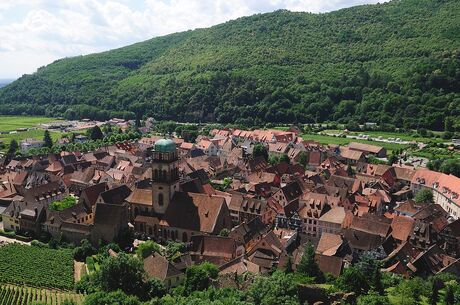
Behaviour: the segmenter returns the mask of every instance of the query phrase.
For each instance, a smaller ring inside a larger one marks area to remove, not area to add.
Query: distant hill
[[[359,6],[325,14],[298,13],[281,11],[241,18],[212,27],[168,35],[107,52],[59,60],[30,75],[25,76],[0,90],[0,113],[16,114],[21,113],[63,116],[70,118],[87,117],[101,119],[117,116],[129,117],[151,115],[158,119],[170,119],[180,121],[212,121],[224,123],[258,124],[263,122],[304,123],[332,120],[342,122],[372,122],[393,124],[400,127],[443,129],[445,117],[452,117],[460,129],[460,2],[456,0],[401,0],[383,4]]]
[[[15,80],[13,79],[0,79],[0,88],[1,88],[13,82]]]

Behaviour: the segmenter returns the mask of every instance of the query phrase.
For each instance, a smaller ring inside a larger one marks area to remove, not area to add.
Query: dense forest
[[[360,6],[323,14],[316,14],[282,11],[241,18],[212,27],[168,35],[107,52],[59,60],[0,89],[0,113],[63,116],[67,118],[83,118],[106,119],[114,116],[128,118],[148,116],[161,120],[250,124],[261,124],[265,122],[288,123],[309,123],[329,121],[344,123],[351,121],[384,123],[406,128],[444,129],[445,119],[454,120],[454,128],[460,131],[460,2],[456,0],[401,0],[381,4]]]

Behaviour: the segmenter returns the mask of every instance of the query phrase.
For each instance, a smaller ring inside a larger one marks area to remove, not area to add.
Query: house
[[[219,266],[229,262],[235,258],[244,254],[244,247],[240,245],[233,239],[229,237],[225,237],[208,235],[196,235],[191,237],[191,242],[192,244],[190,253],[192,259],[195,263],[199,263],[207,261]]]
[[[442,173],[424,169],[419,169],[414,174],[411,181],[411,189],[415,195],[422,189],[429,189],[433,191],[434,201],[437,205],[438,204],[452,216],[455,218],[459,218],[460,214],[460,178],[452,175],[447,175]]]
[[[31,233],[37,236],[41,231],[41,224],[44,220],[46,215],[44,206],[35,202],[30,203],[26,201],[14,201],[1,213],[2,217],[4,230],[9,231],[14,231],[20,233]]]
[[[76,244],[78,244],[84,239],[90,239],[93,220],[93,215],[91,207],[88,209],[82,202],[61,211],[46,210],[46,220],[42,226],[43,231],[47,232],[52,236],[58,238],[62,236],[67,240]]]
[[[379,158],[382,158],[386,157],[386,149],[382,147],[374,145],[367,144],[354,142],[352,142],[347,145],[350,150],[363,152],[364,154],[368,155],[372,155]]]
[[[202,139],[196,144],[196,148],[197,148],[203,151],[204,154],[208,156],[217,156],[218,154],[218,148],[213,142],[208,140]]]
[[[227,205],[224,197],[203,194],[176,192],[173,198],[160,222],[161,237],[165,240],[169,239],[178,240],[185,242],[189,241],[192,235],[203,234],[207,234],[218,235],[222,229],[231,229],[232,223]]]
[[[20,143],[21,150],[24,152],[26,152],[33,148],[34,149],[42,148],[45,143],[44,141],[36,139],[30,138],[29,138],[22,140]]]
[[[318,219],[318,230],[320,235],[324,233],[328,233],[337,234],[341,232],[342,228],[342,224],[344,220],[345,216],[345,209],[342,207],[337,206],[333,207]]]
[[[229,210],[232,220],[233,224],[237,225],[243,222],[252,220],[253,218],[261,216],[266,212],[267,208],[267,204],[266,200],[258,199],[249,197],[237,192],[232,192],[231,196],[231,200],[229,206]]]
[[[101,240],[106,242],[113,241],[121,233],[128,228],[128,206],[125,200],[131,193],[130,189],[126,185],[122,185],[101,193],[100,194],[94,207],[93,206],[94,224],[91,237],[93,244],[97,244]]]
[[[144,269],[147,275],[151,278],[156,278],[163,282],[167,288],[175,287],[181,284],[185,278],[185,274],[179,270],[170,262],[166,258],[155,252],[151,255],[144,259],[143,263]]]
[[[276,143],[270,143],[268,146],[268,152],[271,157],[273,155],[279,157],[283,155],[287,154],[291,146],[291,144],[287,143],[278,142]]]
[[[87,141],[88,141],[88,137],[84,135],[78,134],[80,135],[76,135],[74,139],[74,142],[79,143],[83,143]]]
[[[360,162],[364,162],[365,158],[365,156],[363,152],[358,150],[353,150],[347,147],[341,147],[340,149],[340,153],[338,157],[343,160],[349,165],[355,165]]]
[[[328,196],[327,194],[323,194],[312,192],[308,192],[303,194],[299,200],[300,210],[299,208],[298,214],[301,219],[302,223],[301,227],[303,232],[312,237],[320,237],[321,235],[319,227],[319,222],[320,217],[329,211],[333,207],[339,206],[340,198],[338,197]]]
[[[179,155],[183,158],[191,157],[191,151],[195,150],[196,149],[196,145],[194,143],[184,142],[179,146]]]

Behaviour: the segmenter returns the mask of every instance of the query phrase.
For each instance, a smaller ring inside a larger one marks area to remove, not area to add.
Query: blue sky
[[[175,32],[210,26],[243,16],[283,9],[288,9],[294,11],[325,12],[361,4],[375,3],[379,0],[0,0],[0,78],[15,78],[27,73],[32,73],[38,68],[60,58],[98,52],[127,45],[132,43]]]

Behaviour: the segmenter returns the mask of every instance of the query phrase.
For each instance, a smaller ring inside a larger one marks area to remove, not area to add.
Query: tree
[[[345,269],[343,273],[336,280],[336,286],[340,289],[347,292],[353,292],[359,295],[366,294],[369,289],[369,285],[365,277],[360,270],[354,267],[350,267]]]
[[[380,295],[372,291],[368,293],[370,294],[359,296],[357,300],[357,305],[390,305],[390,303],[388,299],[388,297]]]
[[[228,237],[230,232],[228,229],[225,228],[223,229],[219,232],[219,236],[224,237]]]
[[[312,244],[308,242],[305,246],[303,255],[302,255],[300,263],[297,267],[296,271],[306,276],[314,277],[318,283],[324,281],[324,275],[319,268],[315,258],[315,252],[314,248]]]
[[[268,158],[268,152],[266,148],[263,144],[259,143],[257,144],[255,144],[253,148],[253,152],[252,154],[253,158],[258,158],[256,157],[262,156],[267,162]]]
[[[129,296],[122,292],[123,291],[117,290],[119,291],[109,292],[110,293],[100,291],[90,294],[86,296],[84,301],[84,305],[141,305],[141,302],[137,298],[133,296]]]
[[[271,165],[275,165],[279,163],[280,162],[280,158],[276,155],[272,154],[273,155],[270,155],[268,159],[268,163]]]
[[[292,257],[290,254],[288,257],[288,259],[284,267],[284,272],[288,274],[294,272],[293,268]]]
[[[378,265],[374,267],[374,271],[373,272],[371,285],[372,287],[378,294],[383,295],[385,291],[383,286],[381,273],[379,265]]]
[[[432,305],[436,305],[439,300],[439,288],[437,282],[438,281],[433,281],[432,285],[432,289],[430,294],[429,297],[429,304]]]
[[[132,295],[142,295],[143,293],[142,289],[144,285],[143,280],[145,275],[142,263],[139,259],[121,252],[115,257],[108,257],[102,264],[100,268],[99,282],[102,289],[106,291],[115,291],[120,289],[127,294]]]
[[[454,127],[454,121],[452,117],[446,117],[444,123],[444,131],[449,132],[453,132],[455,130]]]
[[[186,251],[186,247],[184,243],[179,242],[169,241],[166,246],[166,255],[168,259],[172,259],[178,256]]]
[[[297,285],[293,278],[293,274],[285,274],[284,272],[276,271],[270,276],[258,276],[247,292],[248,300],[248,304],[254,304],[267,305],[276,304],[291,305],[298,304],[297,289]]]
[[[353,169],[350,164],[348,164],[347,169],[347,174],[349,177],[353,177],[355,174],[354,170]]]
[[[153,278],[149,279],[145,285],[146,285],[146,290],[148,298],[162,297],[163,296],[167,293],[167,289],[162,281],[156,278]]]
[[[204,290],[209,287],[212,279],[216,279],[220,270],[214,265],[207,262],[202,263],[202,264],[189,267],[186,270],[185,293],[189,294],[194,291],[199,291]]]
[[[299,153],[298,163],[302,165],[305,169],[308,164],[308,157],[307,153],[302,151],[302,152]]]
[[[146,258],[154,253],[160,253],[160,246],[156,243],[152,241],[146,241],[138,245],[136,252],[137,256],[142,259]]]
[[[45,130],[44,135],[43,142],[44,140],[44,147],[51,148],[52,148],[53,144],[53,142],[49,131],[47,130]]]
[[[421,204],[430,204],[434,202],[434,198],[433,193],[431,190],[424,188],[417,193],[414,199],[416,203]]]
[[[90,139],[93,140],[99,140],[104,138],[104,136],[99,126],[98,127],[97,125],[92,128],[91,127],[90,134]]]
[[[80,246],[75,248],[73,254],[74,252],[74,258],[75,260],[83,262],[87,257],[92,255],[96,253],[96,250],[87,239],[85,239],[81,241],[81,245]]]
[[[279,163],[290,163],[290,160],[287,154],[282,154],[279,158]]]
[[[445,305],[454,305],[455,301],[454,290],[452,286],[453,285],[447,285],[445,290],[444,301]]]
[[[7,155],[10,157],[14,157],[15,154],[19,148],[18,142],[14,139],[12,139],[9,145],[9,150],[8,148]]]
[[[398,156],[393,152],[388,159],[388,165],[390,165],[390,166],[398,162]]]
[[[439,166],[438,170],[446,174],[450,174],[460,177],[460,160],[456,159],[446,159],[442,161],[442,162]]]

